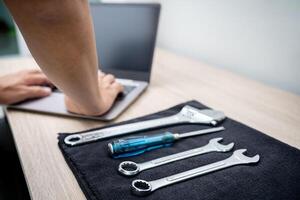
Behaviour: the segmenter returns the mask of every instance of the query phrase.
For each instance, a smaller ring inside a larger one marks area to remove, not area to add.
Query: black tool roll
[[[120,200],[141,199],[141,198],[157,200],[193,200],[191,199],[211,200],[222,199],[257,200],[261,199],[296,200],[300,200],[300,151],[290,146],[236,121],[227,118],[222,124],[227,130],[221,132],[188,138],[175,143],[172,147],[154,150],[138,156],[124,159],[113,159],[108,155],[107,143],[117,138],[115,138],[73,147],[66,146],[63,141],[68,134],[62,133],[58,136],[59,142],[59,146],[68,164],[76,177],[78,182],[86,196],[90,200]],[[145,171],[133,177],[125,177],[120,175],[117,170],[119,163],[125,160],[130,160],[138,163],[148,161],[160,157],[203,146],[207,144],[209,140],[218,137],[224,137],[224,144],[235,142],[235,149],[247,149],[248,155],[251,156],[259,154],[261,158],[259,163],[254,165],[246,165],[236,166],[218,171],[160,189],[145,197],[136,197],[131,194],[130,186],[132,181],[136,179],[143,179],[149,181],[186,171],[200,166],[219,161],[231,156],[233,152],[221,153],[211,153],[193,157],[165,165]],[[168,116],[177,113],[185,105],[190,105],[201,109],[208,108],[196,101],[191,101],[160,112],[125,122],[122,124]],[[164,132],[169,131],[176,133],[180,133],[207,128],[209,126],[185,124],[132,134],[133,135],[144,135]]]

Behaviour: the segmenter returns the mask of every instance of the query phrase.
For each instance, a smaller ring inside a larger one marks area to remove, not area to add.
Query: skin
[[[47,87],[43,87],[43,85],[48,85],[51,83],[46,76],[39,70],[25,70],[19,72],[0,77],[0,104],[12,104],[29,99],[34,98],[38,98],[45,97],[51,94],[51,88]]]
[[[65,93],[65,102],[68,109],[71,112],[87,115],[101,115],[109,110],[118,94],[124,89],[120,84],[116,82],[114,76],[98,73],[98,63],[93,26],[88,4],[88,0],[66,0],[62,1],[56,0],[29,0],[25,1],[17,0],[6,0],[5,2],[13,17],[20,29],[28,46],[31,53],[42,70],[51,81]]]

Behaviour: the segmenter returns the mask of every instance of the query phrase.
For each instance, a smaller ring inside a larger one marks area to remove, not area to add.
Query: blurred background
[[[166,49],[182,55],[197,59],[217,67],[223,68],[259,81],[272,86],[300,95],[300,0],[228,0],[224,1],[212,0],[158,0],[154,1],[148,0],[104,0],[101,2],[116,2],[120,3],[131,2],[160,2],[162,6],[161,18],[157,43],[158,47]],[[18,55],[23,56],[30,55],[25,43],[20,34],[15,28],[14,24],[4,6],[2,0],[0,0],[0,55],[5,56]],[[206,74],[199,74],[200,77]]]

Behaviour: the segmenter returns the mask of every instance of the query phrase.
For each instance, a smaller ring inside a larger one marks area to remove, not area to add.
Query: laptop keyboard
[[[130,93],[130,92],[136,88],[136,86],[123,85],[124,89],[123,92],[118,95],[117,100],[121,100],[125,98],[124,97]]]
[[[127,95],[128,94],[137,87],[135,86],[123,85],[124,89],[122,93],[124,94],[122,95]]]

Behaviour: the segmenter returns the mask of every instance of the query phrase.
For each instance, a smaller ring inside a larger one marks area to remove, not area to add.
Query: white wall
[[[218,0],[157,0],[163,4],[158,42],[159,46],[163,47],[188,56],[196,58],[219,67],[225,68],[277,87],[300,94],[300,0],[228,0],[224,1]],[[126,0],[129,2],[150,2],[146,0]],[[117,2],[127,2],[121,0],[117,0]]]

